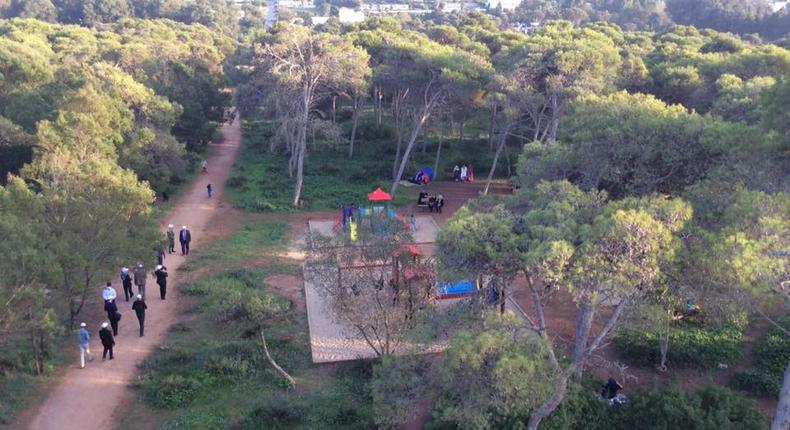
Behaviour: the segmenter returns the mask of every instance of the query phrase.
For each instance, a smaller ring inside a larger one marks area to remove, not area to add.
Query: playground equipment
[[[402,216],[398,215],[397,211],[391,208],[390,203],[392,199],[391,195],[387,193],[379,187],[367,195],[368,199],[373,205],[369,207],[358,207],[354,204],[342,206],[342,215],[336,222],[333,229],[335,233],[341,230],[350,231],[352,241],[356,240],[357,223],[364,222],[368,222],[375,232],[383,234],[390,230],[393,221],[399,223],[394,226],[405,225],[405,220]]]

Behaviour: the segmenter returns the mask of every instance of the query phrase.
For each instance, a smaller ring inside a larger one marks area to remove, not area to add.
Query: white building
[[[364,12],[360,10],[360,11],[349,8],[342,7],[338,9],[338,17],[339,21],[343,24],[347,24],[363,22],[365,20],[365,16]]]
[[[514,10],[521,4],[522,0],[486,0],[486,5],[490,10],[497,9],[501,5],[502,10]]]
[[[330,17],[328,16],[312,16],[311,18],[311,22],[313,26],[321,25],[326,24]]]

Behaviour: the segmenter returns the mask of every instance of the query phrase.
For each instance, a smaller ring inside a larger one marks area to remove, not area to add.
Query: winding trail
[[[180,255],[180,247],[176,241],[177,253],[167,255],[165,264],[169,272],[167,301],[160,300],[154,277],[150,274],[146,283],[148,293],[145,337],[139,338],[137,321],[131,308],[132,302],[118,301],[119,311],[125,316],[120,324],[119,334],[116,338],[115,360],[102,362],[100,357],[102,349],[98,337],[99,320],[87,320],[91,336],[91,350],[96,360],[79,369],[79,352],[75,335],[73,346],[73,362],[56,387],[39,407],[28,428],[32,430],[110,430],[115,426],[112,417],[137,373],[137,367],[151,352],[155,347],[163,342],[165,333],[178,317],[178,269],[185,258]],[[221,130],[221,142],[212,146],[212,151],[208,161],[208,173],[198,176],[162,222],[162,231],[172,222],[177,233],[182,225],[186,225],[192,232],[192,248],[200,247],[202,234],[210,228],[209,221],[229,207],[221,201],[225,183],[228,178],[240,144],[241,133],[240,122],[238,118],[231,124],[224,124]],[[211,183],[214,190],[214,198],[207,199],[206,184]],[[113,284],[121,294],[120,280],[116,279]],[[100,294],[102,288],[97,285],[96,294]]]

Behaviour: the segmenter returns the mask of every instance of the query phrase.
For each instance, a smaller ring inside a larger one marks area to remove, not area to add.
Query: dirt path
[[[138,364],[158,345],[162,343],[167,330],[178,316],[179,297],[176,287],[179,275],[177,270],[185,259],[178,253],[167,256],[165,263],[169,271],[167,300],[161,301],[158,296],[158,288],[151,274],[146,284],[148,293],[146,320],[146,335],[142,339],[138,335],[137,322],[131,309],[131,302],[118,301],[119,309],[124,316],[116,339],[115,360],[102,362],[98,330],[101,321],[86,321],[92,336],[91,349],[97,359],[80,370],[76,337],[74,343],[73,364],[66,372],[59,384],[39,408],[28,428],[36,430],[83,430],[88,429],[109,430],[114,427],[113,414],[120,405],[128,386],[135,378]],[[221,143],[214,145],[208,163],[208,174],[200,174],[162,222],[162,232],[170,222],[175,225],[177,232],[183,224],[190,229],[193,237],[192,248],[201,247],[201,239],[210,228],[209,220],[230,207],[221,200],[225,182],[229,176],[240,142],[240,124],[238,119],[232,124],[223,126]],[[207,199],[206,184],[211,182],[215,195],[211,200]],[[117,278],[113,284],[120,287],[120,282]],[[97,286],[96,294],[100,294],[101,288]]]

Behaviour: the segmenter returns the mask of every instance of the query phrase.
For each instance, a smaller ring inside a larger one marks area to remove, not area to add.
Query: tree
[[[497,65],[497,70],[509,70],[518,83],[517,87],[532,94],[531,105],[527,111],[530,117],[530,125],[536,136],[534,140],[551,141],[556,139],[560,121],[564,114],[567,104],[577,96],[588,92],[599,93],[611,88],[618,77],[616,71],[620,69],[622,60],[616,47],[611,39],[604,34],[584,29],[574,30],[569,22],[556,22],[543,28],[540,32],[520,45],[509,50]]]
[[[410,239],[398,222],[390,224],[383,233],[366,222],[359,221],[357,241],[352,243],[343,231],[331,238],[314,235],[309,238],[311,258],[309,267],[305,272],[306,282],[312,283],[327,302],[327,307],[337,321],[347,325],[380,357],[388,356],[409,347],[407,339],[419,318],[433,309],[434,294],[433,283],[435,279],[430,261],[419,261],[409,243]]]
[[[531,409],[541,404],[551,392],[551,382],[556,375],[548,359],[545,342],[524,328],[520,317],[508,312],[503,315],[489,315],[481,332],[460,332],[452,338],[441,365],[438,378],[442,393],[436,405],[438,418],[462,428],[488,429],[507,427],[511,423],[503,422],[502,418],[524,415]]]
[[[348,38],[324,34],[315,34],[302,26],[283,26],[262,44],[256,46],[256,63],[270,79],[272,95],[282,121],[279,133],[284,138],[287,149],[290,154],[289,171],[296,176],[293,205],[297,207],[300,203],[304,170],[304,161],[307,149],[307,135],[314,109],[318,102],[334,90],[345,89],[352,83],[362,82],[367,71],[368,56],[365,51],[353,46]]]

